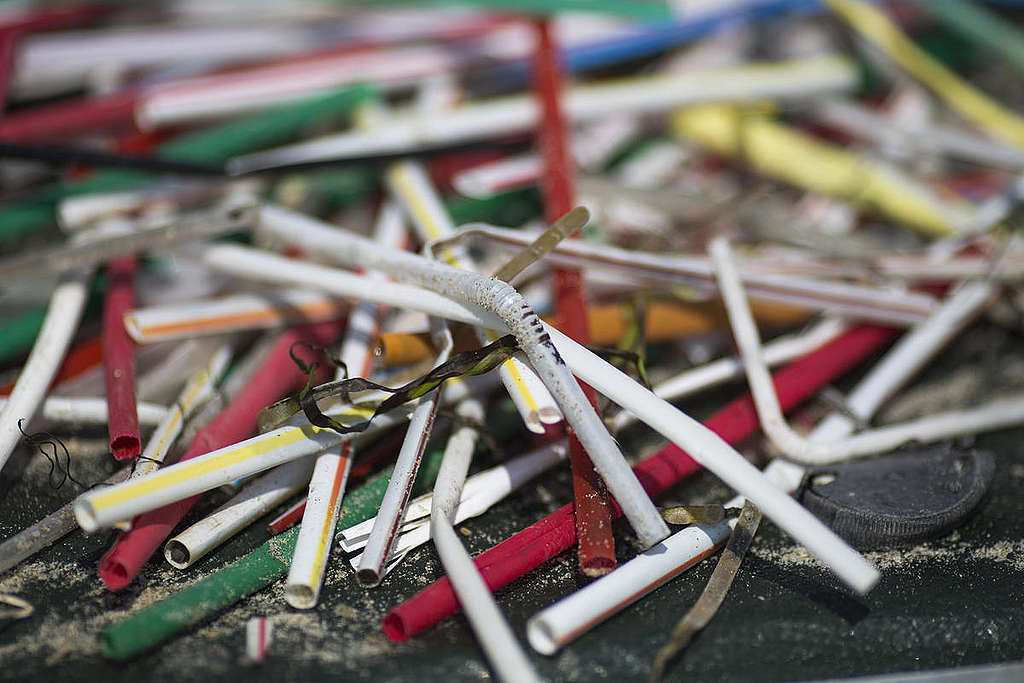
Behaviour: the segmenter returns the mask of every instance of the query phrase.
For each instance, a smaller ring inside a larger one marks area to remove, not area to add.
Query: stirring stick
[[[551,224],[570,211],[575,203],[575,168],[570,157],[561,102],[563,78],[548,20],[539,19],[534,22],[536,39],[533,86],[541,111],[537,140],[543,160],[543,184],[546,221]],[[578,540],[578,559],[581,571],[591,577],[601,576],[614,569],[616,562],[608,497],[590,459],[575,434],[569,429],[569,446]],[[559,268],[555,270],[555,309],[559,328],[575,341],[583,345],[591,342],[587,322],[585,284],[581,270]],[[581,385],[584,394],[593,408],[597,411],[597,395],[591,387]]]

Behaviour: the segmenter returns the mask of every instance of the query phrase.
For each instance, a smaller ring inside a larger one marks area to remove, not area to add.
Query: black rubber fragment
[[[848,542],[861,549],[872,549],[912,544],[943,535],[960,525],[979,504],[990,486],[994,471],[994,459],[991,453],[944,444],[909,450],[868,459],[810,469],[796,496],[807,508]]]

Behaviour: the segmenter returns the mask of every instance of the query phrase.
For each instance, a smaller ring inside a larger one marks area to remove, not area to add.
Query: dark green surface
[[[884,571],[881,584],[865,598],[854,598],[766,521],[718,616],[669,671],[669,680],[796,680],[976,664],[1024,658],[1024,607],[1020,576],[1024,565],[1024,429],[978,438],[977,445],[998,454],[993,493],[964,527],[943,539],[911,549],[872,555]],[[37,605],[37,614],[0,631],[0,680],[23,680],[27,671],[61,681],[230,680],[242,675],[252,680],[477,680],[491,675],[463,618],[455,618],[405,644],[392,645],[379,633],[379,620],[386,610],[439,575],[439,565],[431,547],[419,549],[376,590],[367,591],[357,586],[352,571],[337,561],[329,571],[320,606],[303,614],[286,607],[280,581],[157,651],[123,664],[101,659],[96,636],[101,628],[193,578],[154,562],[123,595],[105,594],[95,574],[95,562],[110,539],[75,534],[25,568],[0,579],[0,591],[14,592]],[[557,680],[646,680],[651,661],[674,623],[698,596],[713,567],[706,562],[584,636],[555,658],[531,657],[545,677]],[[987,328],[955,347],[923,380],[934,383],[960,363],[977,369],[985,377],[966,400],[985,398],[998,385],[1024,386],[1024,346],[1017,337]],[[541,484],[464,525],[466,546],[476,553],[560,505],[569,492],[565,471],[541,479]],[[572,554],[567,553],[499,593],[499,601],[519,635],[528,616],[585,582],[574,570]],[[38,475],[7,492],[0,504],[1,532],[5,537],[57,501],[38,482]],[[276,639],[267,662],[258,668],[238,664],[244,649],[244,622],[254,615],[275,616]],[[664,502],[720,500],[728,494],[710,475],[700,475],[672,493]],[[194,571],[204,575],[258,544],[263,531],[255,529],[200,563]],[[640,431],[623,440],[629,452],[637,452],[651,443]],[[625,526],[616,526],[622,559],[633,553]],[[711,406],[703,399],[694,412],[704,415]],[[727,398],[736,387],[715,393]]]

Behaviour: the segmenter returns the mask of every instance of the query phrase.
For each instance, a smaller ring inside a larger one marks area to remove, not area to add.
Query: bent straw
[[[599,419],[586,402],[565,363],[583,380],[618,404],[634,411],[652,428],[689,451],[691,456],[736,490],[744,493],[770,518],[834,570],[840,578],[859,591],[867,591],[878,579],[878,572],[867,561],[805,509],[764,480],[760,472],[723,441],[693,420],[572,340],[540,322],[514,289],[497,281],[483,279],[407,253],[383,252],[369,240],[322,226],[318,221],[266,206],[261,225],[281,237],[293,239],[343,262],[366,264],[403,278],[416,280],[443,295],[454,296],[472,305],[488,307],[488,314],[478,308],[475,315],[466,316],[469,310],[442,296],[429,297],[425,291],[403,305],[446,317],[497,327],[498,319],[527,343],[525,350],[555,396],[606,484],[645,545],[668,530],[663,521],[648,519],[652,504]],[[291,267],[288,273],[261,273],[259,277],[294,277],[298,268]],[[384,282],[368,296],[381,297]],[[331,279],[331,268],[324,268],[322,282]]]
[[[935,297],[917,292],[897,291],[828,280],[749,272],[740,275],[751,296],[765,300],[833,312],[889,324],[909,325],[920,322],[937,308]],[[549,258],[553,263],[610,268],[657,280],[662,286],[667,280],[713,289],[715,285],[713,270],[708,258],[695,256],[667,256],[581,241],[562,241],[550,254]],[[536,232],[527,230],[513,230],[486,225],[474,224],[463,228],[451,239],[460,241],[469,236],[481,235],[494,242],[520,247],[530,243],[536,236]]]
[[[348,306],[336,300],[308,290],[286,290],[257,294],[240,294],[217,298],[156,306],[131,310],[124,317],[124,327],[133,340],[141,345],[162,341],[188,339],[198,336],[257,329],[267,329],[297,324],[306,324],[337,320],[345,316]]]
[[[92,272],[91,268],[67,273],[61,277],[51,297],[44,322],[30,354],[6,403],[0,410],[0,471],[21,439],[20,423],[27,429],[43,401],[45,394],[57,371],[78,326],[87,298]]]
[[[709,248],[751,389],[764,430],[774,444],[789,458],[805,464],[822,464],[893,449],[911,439],[928,442],[982,429],[996,429],[1024,420],[1024,401],[1018,400],[993,402],[971,410],[945,413],[909,423],[868,431],[838,442],[814,443],[796,433],[785,421],[772,388],[770,376],[761,357],[759,335],[749,310],[728,243],[724,238],[714,238]],[[967,284],[948,299],[925,332],[915,339],[928,347],[904,346],[901,359],[921,364],[956,332],[972,320],[993,299],[996,289],[990,282],[976,282]]]
[[[540,680],[536,672],[490,593],[453,527],[478,435],[475,427],[463,426],[456,429],[448,440],[433,492],[429,528],[435,547],[473,630],[487,657],[500,679],[507,681],[523,681]],[[484,418],[484,407],[480,401],[470,398],[459,404],[455,410],[459,416],[479,422]]]
[[[281,466],[247,485],[235,496],[205,518],[167,541],[164,548],[164,555],[167,562],[178,569],[186,569],[287,498],[307,485],[311,476],[313,463],[310,459],[301,459]]]
[[[455,233],[455,227],[422,165],[414,162],[399,162],[388,169],[386,176],[390,188],[412,219],[412,223],[423,242],[446,238]],[[520,359],[514,357],[505,361],[498,370],[501,380],[528,430],[540,434],[545,430],[544,424],[556,423],[563,419],[555,401],[531,367]],[[477,272],[477,266],[464,249],[445,250],[440,259],[454,267]],[[482,345],[496,340],[498,335],[491,330],[477,330],[477,335]]]
[[[399,279],[413,281],[444,296],[448,296],[489,311],[497,325],[490,321],[484,325],[493,329],[507,326],[556,401],[590,456],[608,488],[622,507],[644,548],[667,536],[668,529],[626,463],[621,453],[585,397],[551,340],[552,330],[547,329],[518,292],[506,283],[448,266],[409,253],[382,249],[371,241],[334,229],[316,220],[268,205],[261,215],[261,229],[318,251],[346,264],[379,269]],[[416,301],[404,304],[406,308],[418,305]]]
[[[288,354],[293,343],[307,340],[326,345],[338,336],[340,326],[335,323],[322,323],[290,331],[282,334],[264,363],[222,413],[199,433],[177,467],[186,464],[200,455],[240,440],[255,431],[259,411],[291,390],[299,388],[304,381]],[[122,534],[100,562],[99,573],[109,590],[120,590],[129,584],[142,566],[160,546],[196,501],[197,495],[186,499],[175,498],[173,503],[147,512],[134,519],[132,531]],[[75,501],[76,518],[86,531],[90,531],[89,525],[83,525],[82,499],[91,494],[86,494]],[[136,483],[141,486],[161,474],[165,469],[120,485],[124,487]],[[116,496],[116,486],[95,493]]]
[[[108,264],[106,269],[108,282],[105,297],[103,319],[103,359],[104,363],[106,396],[108,408],[108,432],[111,452],[116,460],[123,460],[133,457],[141,452],[138,415],[136,411],[134,347],[125,330],[122,317],[134,304],[135,273],[139,264],[135,256],[123,256],[115,259]]]
[[[534,53],[533,91],[541,110],[540,122],[535,136],[543,159],[543,190],[546,222],[552,224],[572,210],[575,203],[575,167],[570,154],[562,105],[563,77],[549,22],[539,18],[533,23],[536,42]],[[589,457],[571,428],[568,435],[578,541],[578,563],[584,575],[592,577],[604,575],[615,567],[616,562],[608,496]],[[580,344],[589,344],[591,337],[587,322],[585,284],[582,272],[577,269],[556,268],[554,275],[555,309],[559,329]],[[580,385],[593,410],[598,409],[596,392],[588,386]]]
[[[823,57],[803,60],[758,64],[688,73],[626,78],[567,89],[565,101],[566,116],[573,121],[584,121],[619,113],[653,113],[699,102],[725,100],[797,97],[826,92],[843,92],[855,87],[858,77],[850,61],[842,58]],[[227,164],[229,173],[237,175],[294,163],[341,159],[380,153],[405,153],[422,147],[466,142],[478,139],[528,131],[536,125],[539,115],[537,104],[529,94],[470,103],[451,109],[439,117],[429,112],[414,112],[390,117],[388,121],[370,131],[353,131],[237,157]]]
[[[117,660],[128,659],[267,586],[286,575],[298,530],[293,528],[276,537],[224,568],[107,628],[101,634],[103,656]],[[377,511],[391,473],[383,471],[346,497],[337,527],[352,525],[369,518]],[[416,486],[420,490],[436,476],[441,454],[438,450],[425,457]]]
[[[330,552],[332,537],[356,452],[352,440],[341,445],[340,453],[324,453],[317,456],[309,483],[309,490],[294,554],[285,587],[286,600],[293,608],[308,609],[316,606]],[[379,307],[374,302],[361,302],[351,311],[343,338],[340,356],[342,367],[336,375],[336,379],[345,379],[350,372],[352,376],[369,377],[373,364],[372,347],[378,332]],[[387,204],[380,209],[374,232],[374,240],[387,248],[401,248],[406,236],[404,223],[396,207]],[[381,280],[384,276],[371,272],[368,277]]]
[[[686,371],[652,388],[654,395],[665,400],[677,400],[705,389],[743,376],[743,362],[738,356],[727,356]],[[766,365],[773,367],[791,361],[815,350],[833,340],[849,328],[847,323],[837,318],[825,318],[806,331],[796,334],[779,337],[763,347],[763,359]],[[609,421],[609,427],[614,434],[637,421],[636,416],[624,409]]]
[[[575,528],[570,503],[478,556],[475,561],[490,589],[497,590],[571,547],[575,541]],[[894,331],[874,326],[860,326],[778,372],[774,378],[782,403],[788,411],[798,405],[831,381],[849,370],[893,337]],[[402,641],[421,632],[457,611],[458,605],[447,578],[442,578],[392,610],[385,616],[382,625],[385,636],[394,641]],[[699,465],[675,445],[670,444],[637,465],[635,469],[651,495],[656,496],[698,469]],[[707,420],[706,426],[731,443],[738,443],[752,434],[758,427],[757,413],[748,393],[730,403]]]

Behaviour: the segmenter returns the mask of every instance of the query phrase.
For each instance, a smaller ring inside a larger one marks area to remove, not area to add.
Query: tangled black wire
[[[48,484],[55,490],[59,490],[68,480],[84,489],[89,487],[76,479],[71,472],[71,460],[69,451],[62,441],[55,436],[46,432],[40,432],[33,434],[26,433],[22,425],[24,418],[18,420],[18,428],[27,443],[36,446],[50,464],[50,469],[48,473]],[[61,464],[61,451],[64,459],[63,466]],[[59,482],[55,477],[60,476]]]

